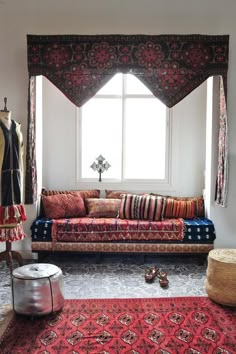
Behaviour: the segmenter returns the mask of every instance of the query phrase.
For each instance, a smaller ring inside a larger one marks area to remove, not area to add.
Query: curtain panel
[[[55,85],[70,100],[77,106],[80,107],[96,94],[116,73],[130,73],[134,75],[148,87],[155,97],[159,99],[168,107],[172,107],[184,98],[209,77],[219,75],[222,79],[223,88],[220,92],[226,99],[227,87],[228,51],[229,35],[223,35],[112,35],[28,35],[27,38],[29,79],[38,75],[43,75]],[[36,162],[28,161],[26,171],[26,183],[33,183],[26,190],[25,202],[32,203],[36,198],[37,191],[34,185],[37,181],[36,174]],[[31,112],[28,122],[28,137],[27,154],[36,161],[35,153],[30,152],[33,134],[29,131],[34,128],[33,117]],[[217,203],[225,206],[224,193],[218,192]],[[226,104],[224,115],[227,122]],[[221,187],[228,184],[221,181]],[[28,99],[31,103],[32,92]],[[225,168],[221,174],[223,180]],[[29,102],[29,112],[32,110]],[[221,159],[223,150],[221,146]],[[218,165],[223,165],[221,160]]]

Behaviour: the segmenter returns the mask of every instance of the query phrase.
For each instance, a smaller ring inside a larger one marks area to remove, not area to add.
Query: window
[[[168,181],[168,164],[169,120],[170,110],[162,103],[134,76],[130,74],[117,74],[91,99],[85,104],[82,108],[78,109],[78,138],[79,142],[78,147],[78,176],[80,181],[97,181],[98,175],[90,166],[100,154],[104,156],[111,166],[102,176],[103,181],[128,183],[133,181],[137,183],[163,183]]]

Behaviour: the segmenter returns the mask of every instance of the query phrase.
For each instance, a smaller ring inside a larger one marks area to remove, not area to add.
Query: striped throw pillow
[[[162,220],[163,216],[163,210],[164,202],[165,198],[162,196],[156,196],[147,194],[142,196],[142,219],[147,220],[157,221]]]
[[[198,196],[200,197],[182,197],[176,198],[174,199],[185,201],[193,201],[195,206],[195,216],[198,217],[204,217],[205,215],[205,209],[204,200],[203,196]]]
[[[141,219],[142,217],[142,197],[141,195],[129,194],[122,194],[122,196],[119,214],[119,218],[124,219]]]
[[[164,213],[163,214],[164,218],[180,218],[193,219],[195,216],[195,204],[193,200],[177,200],[173,198],[166,198],[164,209]]]
[[[127,194],[123,194],[121,201],[119,217],[122,219],[132,219],[153,220],[157,221],[162,220],[162,215],[164,202],[164,198],[159,196],[143,195]]]
[[[168,198],[172,198],[179,201],[193,201],[195,205],[195,216],[198,217],[205,217],[205,207],[204,200],[203,196],[191,197],[183,197],[169,196],[169,195],[165,197]],[[158,195],[160,194],[149,193],[152,195]]]

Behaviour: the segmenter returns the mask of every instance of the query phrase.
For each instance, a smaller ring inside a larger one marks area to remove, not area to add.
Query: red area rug
[[[176,298],[142,299],[114,299],[66,300],[62,311],[58,313],[39,318],[30,318],[18,315],[14,315],[0,341],[0,354],[35,353],[46,354],[50,353],[61,354],[112,354],[116,353],[135,354],[167,354],[172,353],[199,354],[208,353],[221,354],[219,353],[230,354],[236,353],[236,314],[235,309],[218,305],[205,297],[180,297]]]

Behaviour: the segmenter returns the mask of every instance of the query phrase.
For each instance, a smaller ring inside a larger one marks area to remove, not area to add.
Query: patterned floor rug
[[[236,309],[216,304],[206,297],[177,297],[175,298],[124,299],[112,299],[66,300],[62,311],[42,317],[32,318],[13,314],[12,318],[0,339],[1,354],[18,353],[93,354],[122,354],[177,354],[201,354],[218,353],[231,354],[236,353]]]

